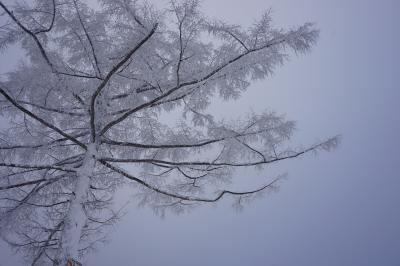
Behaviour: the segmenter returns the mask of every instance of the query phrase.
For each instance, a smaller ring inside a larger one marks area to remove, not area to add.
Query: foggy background
[[[321,32],[319,42],[308,55],[291,56],[291,60],[277,70],[273,76],[262,82],[254,83],[239,101],[211,106],[211,110],[221,116],[233,117],[250,111],[275,110],[298,122],[294,143],[307,145],[337,134],[343,135],[341,146],[332,152],[306,156],[269,167],[260,172],[242,171],[238,174],[244,185],[278,173],[288,172],[288,178],[280,185],[280,190],[253,202],[240,213],[232,208],[228,199],[213,207],[206,205],[181,216],[168,215],[164,220],[157,217],[148,209],[137,209],[134,202],[126,208],[126,214],[110,233],[110,242],[88,257],[86,265],[106,266],[110,265],[165,266],[242,265],[267,266],[396,266],[400,265],[400,121],[399,116],[400,40],[399,19],[400,1],[394,0],[226,0],[203,0],[202,9],[208,16],[247,26],[260,17],[264,10],[272,7],[275,25],[285,27],[299,25],[307,21],[316,22]],[[22,265],[21,259],[0,243],[0,266]],[[0,56],[0,74],[15,65],[19,50],[10,49]],[[128,193],[125,189],[121,198],[129,199]],[[167,1],[148,1],[161,4]]]

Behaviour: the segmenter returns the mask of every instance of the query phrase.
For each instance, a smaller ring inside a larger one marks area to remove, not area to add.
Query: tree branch
[[[132,114],[141,110],[145,108],[154,106],[157,102],[167,97],[176,91],[184,87],[197,84],[205,81],[230,65],[247,55],[276,45],[282,44],[286,40],[274,40],[265,45],[261,47],[252,49],[245,52],[237,56],[218,67],[201,78],[186,82],[180,84],[169,90],[165,93],[157,97],[150,101],[140,105],[128,111],[124,114],[118,118],[108,123],[101,131],[99,135],[104,135],[110,128],[123,121],[127,118]]]
[[[180,161],[182,162],[169,161],[154,159],[140,159],[118,158],[101,158],[100,160],[107,162],[126,163],[147,163],[164,165],[181,166],[205,166],[212,167],[216,166],[239,167],[255,166],[257,165],[268,164],[288,159],[292,159],[300,156],[304,154],[324,147],[327,143],[331,141],[331,138],[330,140],[320,143],[309,148],[286,156],[278,157],[268,160],[263,160],[244,163],[219,162],[211,161],[213,162],[197,161]]]
[[[224,190],[218,194],[215,198],[208,198],[194,197],[177,194],[170,192],[162,190],[151,185],[142,180],[135,177],[127,173],[121,169],[110,164],[103,160],[99,160],[103,165],[117,173],[118,173],[133,181],[134,181],[144,186],[153,191],[166,196],[187,201],[198,202],[205,202],[210,203],[215,202],[219,200],[226,194],[230,194],[236,196],[240,196],[252,194],[263,191],[267,188],[272,187],[279,179],[275,179],[270,183],[259,188],[255,190],[249,191],[239,192]]]
[[[74,4],[77,14],[79,21],[87,39],[90,45],[93,57],[95,62],[95,66],[99,76],[101,77],[102,75],[101,71],[99,67],[98,61],[94,47],[92,40],[89,34],[88,33],[86,28],[83,22],[78,8],[77,1],[75,0],[73,0]]]
[[[1,166],[4,167],[19,168],[26,169],[34,169],[41,170],[45,169],[52,170],[56,170],[68,172],[76,172],[75,170],[68,168],[61,167],[50,165],[36,165],[22,164],[10,163],[6,163],[0,162],[0,168]]]
[[[55,21],[56,11],[56,5],[55,0],[52,0],[52,8],[53,6],[52,14],[52,18],[50,24],[48,28],[44,29],[34,32],[34,34],[46,33],[50,31],[53,27]]]
[[[5,190],[19,187],[26,186],[34,184],[40,183],[44,181],[46,181],[46,179],[37,179],[39,180],[34,180],[21,183],[11,185],[1,186],[0,187],[0,191],[3,190]]]
[[[269,131],[275,128],[265,128],[267,129],[260,130],[244,133],[236,133],[235,135],[223,137],[215,139],[199,141],[198,143],[178,144],[145,144],[132,142],[118,141],[112,140],[108,138],[103,138],[101,143],[105,143],[111,145],[130,147],[138,148],[151,149],[162,149],[185,148],[189,148],[200,147],[219,142],[230,139],[235,139],[239,138],[258,134]]]
[[[13,99],[0,87],[0,94],[1,94],[13,105],[21,111],[40,123],[49,128],[55,131],[66,138],[70,140],[81,147],[86,150],[88,148],[84,144],[75,138],[66,133],[62,130],[51,124],[47,122],[43,119],[34,114],[19,104]]]
[[[146,43],[155,32],[159,24],[155,24],[151,31],[149,32],[147,36],[143,39],[131,50],[126,54],[120,62],[113,67],[100,84],[92,96],[91,99],[90,111],[91,115],[90,123],[91,127],[91,136],[93,142],[96,138],[95,119],[95,107],[96,99],[102,90],[106,85],[114,74],[119,70],[119,68],[123,66],[132,56],[142,45]]]
[[[17,100],[18,103],[29,105],[37,108],[51,112],[62,114],[64,114],[72,116],[77,116],[81,117],[85,115],[82,113],[71,112],[63,110],[52,108],[45,106],[44,106],[37,104],[26,101],[21,100]]]
[[[37,37],[35,33],[30,30],[23,25],[22,24],[14,15],[12,11],[11,11],[4,5],[2,1],[0,1],[0,5],[3,9],[14,22],[25,32],[33,38],[39,49],[43,57],[52,70],[54,70],[53,64],[52,64],[43,47],[41,43]]]

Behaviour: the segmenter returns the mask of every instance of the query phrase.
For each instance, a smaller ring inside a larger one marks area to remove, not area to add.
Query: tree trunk
[[[90,185],[90,178],[93,173],[95,165],[95,160],[94,156],[96,151],[94,144],[91,144],[88,148],[82,166],[77,171],[77,178],[68,211],[64,219],[63,224],[64,224],[56,259],[54,265],[67,266],[81,265],[78,263],[79,243],[83,227],[85,226],[87,218],[85,213],[83,204],[86,202],[88,192]]]

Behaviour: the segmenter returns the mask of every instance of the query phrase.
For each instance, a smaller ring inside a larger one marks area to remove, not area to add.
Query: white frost
[[[87,194],[90,184],[90,176],[92,175],[95,165],[95,159],[96,149],[95,144],[90,144],[87,151],[81,167],[77,171],[77,178],[75,186],[74,195],[72,198],[68,213],[64,221],[64,229],[61,238],[61,242],[57,257],[60,265],[65,265],[67,260],[73,258],[71,259],[78,260],[79,243],[82,230],[85,225],[87,217],[85,213],[83,204],[86,202]]]

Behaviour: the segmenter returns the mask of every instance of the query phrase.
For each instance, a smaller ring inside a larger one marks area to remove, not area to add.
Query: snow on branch
[[[232,120],[218,119],[207,108],[218,98],[225,100],[238,100],[253,82],[271,76],[290,56],[309,52],[316,42],[319,33],[314,24],[308,23],[287,30],[273,27],[270,10],[248,28],[207,17],[201,11],[200,0],[170,1],[166,8],[159,10],[146,1],[134,0],[99,0],[96,9],[81,0],[43,0],[26,3],[22,1],[7,5],[0,0],[1,15],[0,40],[0,52],[10,45],[19,44],[25,55],[16,68],[9,71],[0,81],[0,114],[4,119],[7,128],[0,130],[0,234],[11,246],[24,253],[33,265],[75,265],[85,255],[106,239],[106,229],[120,217],[113,204],[113,198],[120,188],[130,185],[140,206],[148,206],[161,215],[167,211],[182,212],[201,204],[214,203],[230,197],[237,207],[267,191],[274,190],[282,176],[253,185],[253,189],[232,189],[230,183],[237,169],[245,167],[255,168],[297,158],[308,153],[336,148],[340,137],[330,138],[304,148],[291,148],[291,139],[295,131],[295,123],[274,112],[252,113]]]

